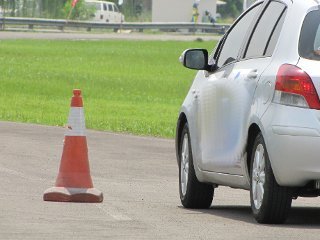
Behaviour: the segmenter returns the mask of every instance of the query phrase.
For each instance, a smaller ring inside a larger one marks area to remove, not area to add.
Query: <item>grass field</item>
[[[134,134],[167,137],[173,137],[179,108],[188,90],[196,72],[182,67],[178,60],[179,55],[185,48],[206,48],[211,51],[214,46],[215,42],[135,41],[61,41],[36,40],[6,40],[0,42],[0,119],[3,120],[61,126],[66,125],[73,88],[80,88],[83,92],[87,128],[119,132],[129,132]]]

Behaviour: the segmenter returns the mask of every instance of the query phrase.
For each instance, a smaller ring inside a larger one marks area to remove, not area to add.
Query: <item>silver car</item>
[[[210,208],[215,188],[220,185],[249,190],[253,215],[259,223],[281,223],[285,221],[293,199],[303,196],[320,196],[320,190],[320,58],[320,6],[317,0],[266,0],[258,1],[239,17],[221,40],[210,56],[205,49],[188,49],[181,55],[180,60],[186,68],[199,70],[191,87],[182,105],[177,125],[176,138],[177,159],[179,167],[179,181],[181,202],[185,208]]]

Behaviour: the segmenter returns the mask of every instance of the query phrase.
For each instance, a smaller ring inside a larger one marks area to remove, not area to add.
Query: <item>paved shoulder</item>
[[[73,40],[118,40],[155,40],[166,41],[170,40],[179,41],[194,41],[200,39],[206,41],[218,40],[222,37],[217,36],[203,35],[194,35],[172,34],[154,34],[132,33],[95,33],[57,32],[20,32],[12,31],[14,32],[6,31],[0,31],[0,40],[3,39],[40,39]]]

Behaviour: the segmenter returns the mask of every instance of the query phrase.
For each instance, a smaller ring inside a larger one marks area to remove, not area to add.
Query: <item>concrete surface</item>
[[[94,131],[88,131],[88,140],[91,171],[95,187],[104,192],[104,202],[100,204],[66,203],[43,202],[43,192],[54,184],[58,171],[62,149],[64,129],[59,127],[53,127],[5,122],[0,122],[0,204],[1,208],[0,239],[218,239],[235,239],[239,240],[258,239],[320,239],[320,217],[319,198],[296,200],[286,224],[278,226],[257,225],[251,215],[249,204],[249,195],[247,191],[220,187],[216,190],[213,206],[208,210],[188,210],[181,207],[178,195],[178,169],[176,164],[173,140],[133,136]]]
[[[132,33],[92,33],[70,32],[41,32],[9,31],[0,31],[0,40],[11,39],[46,39],[69,40],[130,40],[155,40],[166,41],[170,40],[177,41],[193,41],[201,39],[201,40],[206,41],[219,40],[222,36],[200,35],[193,35],[171,34],[154,34]]]

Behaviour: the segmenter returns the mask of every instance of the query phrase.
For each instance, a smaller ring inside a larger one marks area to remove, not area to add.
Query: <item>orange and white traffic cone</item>
[[[68,122],[68,127],[65,134],[63,151],[58,175],[56,180],[55,187],[50,188],[45,191],[43,197],[44,201],[71,202],[92,202],[94,203],[103,201],[103,195],[100,190],[93,188],[93,185],[90,173],[87,144],[85,130],[85,123],[83,105],[81,94],[81,90],[75,89],[73,92],[73,96],[71,100],[71,107]]]

